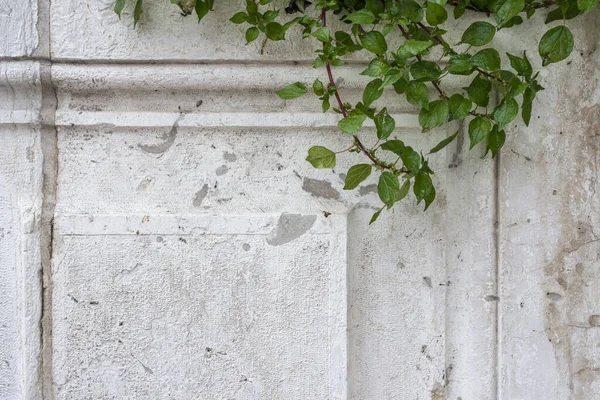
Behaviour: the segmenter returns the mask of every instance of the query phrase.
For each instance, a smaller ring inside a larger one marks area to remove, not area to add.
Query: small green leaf
[[[441,5],[432,2],[428,2],[426,10],[426,20],[430,25],[435,26],[442,24],[446,21],[448,16],[446,9]]]
[[[563,60],[569,56],[573,49],[574,43],[573,36],[570,30],[565,26],[557,26],[546,32],[540,41],[539,46],[539,53],[543,60],[542,65],[546,66],[549,64],[558,62]]]
[[[249,43],[254,42],[252,41],[256,40],[259,35],[259,29],[255,27],[251,27],[247,29],[245,34],[246,42]]]
[[[285,38],[285,28],[280,24],[276,22],[271,22],[267,24],[265,28],[266,28],[265,32],[267,36],[270,40],[277,41],[284,40]]]
[[[350,190],[354,189],[366,179],[368,178],[372,170],[372,166],[367,164],[358,164],[351,167],[348,172],[346,176],[344,190]]]
[[[195,9],[198,19],[198,21],[200,21],[207,15],[211,8],[211,5],[206,1],[200,0],[196,0],[195,3]]]
[[[142,8],[143,0],[136,0],[134,11],[134,29],[141,17],[142,12]]]
[[[398,14],[407,18],[414,22],[419,22],[423,19],[424,13],[422,6],[418,3],[412,0],[402,0],[397,3],[398,9]]]
[[[330,38],[330,33],[329,28],[325,27],[322,27],[317,30],[311,34],[311,35],[319,40],[319,41],[324,42],[329,42]]]
[[[525,54],[523,58],[507,53],[508,58],[509,56],[510,63],[512,67],[517,73],[517,74],[521,76],[530,77],[533,71],[532,67]]]
[[[427,106],[429,97],[429,91],[427,87],[424,83],[416,81],[410,81],[406,88],[406,97],[408,102],[414,105],[418,106],[423,107]]]
[[[312,146],[308,151],[308,155],[306,159],[315,168],[334,168],[336,164],[336,154],[330,150],[322,146]]]
[[[381,174],[378,185],[378,194],[381,200],[386,206],[391,207],[399,196],[399,182],[398,178],[395,174],[386,171]]]
[[[465,31],[462,36],[461,42],[475,46],[482,46],[488,44],[493,38],[497,29],[491,24],[487,22],[483,21],[477,21],[470,25]]]
[[[378,54],[384,54],[387,50],[387,44],[385,39],[382,33],[378,31],[371,31],[364,34],[360,37],[363,47],[367,50],[373,53]]]
[[[404,73],[400,70],[396,69],[390,69],[386,74],[381,85],[381,88],[384,88],[385,86],[392,85],[402,78],[403,74]]]
[[[460,131],[461,130],[457,131],[452,135],[439,142],[436,146],[429,151],[429,154],[437,153],[448,145],[456,138]]]
[[[116,0],[114,8],[114,12],[118,15],[119,19],[120,19],[122,11],[125,5],[125,0]]]
[[[383,140],[388,138],[391,134],[395,128],[395,120],[388,113],[387,108],[383,108],[375,117],[374,120],[377,131],[377,135],[378,139],[382,139]]]
[[[315,79],[314,83],[313,84],[313,92],[318,96],[323,96],[324,94],[324,86],[322,82],[318,79]]]
[[[577,6],[579,10],[581,10],[583,14],[587,14],[589,12],[595,7],[598,2],[598,0],[577,0]]]
[[[376,78],[376,77],[380,77],[384,75],[388,72],[390,68],[389,64],[385,61],[379,58],[375,58],[370,62],[368,66],[360,75],[364,75]]]
[[[382,83],[384,82],[380,79],[375,79],[367,84],[365,87],[362,98],[364,105],[368,107],[375,101],[380,98],[383,93]]]
[[[381,145],[382,150],[390,151],[400,156],[404,150],[406,146],[404,144],[401,140],[389,140]]]
[[[470,75],[473,71],[474,67],[471,61],[471,56],[468,54],[457,54],[451,56],[447,66],[447,69],[449,73],[457,75]]]
[[[353,135],[359,131],[363,124],[367,116],[360,114],[356,114],[354,115],[350,115],[346,117],[341,119],[338,123],[338,128],[344,132]]]
[[[489,102],[489,96],[492,86],[490,81],[486,78],[481,75],[477,75],[474,79],[470,85],[466,90],[471,100],[477,105],[481,107],[487,107]]]
[[[308,89],[306,85],[300,82],[295,82],[295,83],[288,85],[282,89],[275,92],[278,96],[282,99],[288,100],[297,98],[307,93]]]
[[[490,133],[488,139],[488,148],[492,153],[492,157],[495,157],[498,151],[504,146],[505,140],[506,135],[504,130],[499,130],[498,126],[494,126],[494,127]]]
[[[470,139],[470,149],[483,140],[490,132],[492,128],[491,122],[485,118],[478,116],[472,120],[469,124],[468,131]]]
[[[449,113],[449,109],[448,104],[445,100],[437,100],[430,103],[428,108],[421,108],[419,115],[419,122],[425,131],[426,130],[439,126],[443,124],[447,121]]]
[[[500,56],[497,50],[493,48],[486,48],[476,53],[471,59],[472,64],[486,71],[490,72],[499,70],[501,66],[501,61]]]
[[[433,42],[429,40],[425,41],[416,40],[412,39],[408,39],[399,47],[407,52],[412,55],[416,55],[421,54],[427,50],[433,43]]]
[[[490,6],[491,10],[494,14],[496,21],[499,25],[504,25],[508,21],[515,16],[524,9],[525,4],[524,0],[493,0]]]
[[[441,71],[437,63],[430,61],[417,61],[410,66],[410,72],[414,79],[421,82],[432,81],[436,80],[441,74]]]
[[[371,218],[369,224],[370,225],[376,221],[381,213],[385,207],[382,207],[382,208],[375,212]]]
[[[523,92],[522,109],[522,118],[526,126],[529,126],[530,121],[531,117],[533,101],[535,98],[536,93],[532,89],[528,88]]]
[[[415,196],[417,199],[417,204],[424,200],[425,202],[425,211],[435,198],[435,189],[432,182],[431,177],[426,172],[421,171],[416,174],[413,189]]]
[[[242,12],[239,12],[234,15],[234,16],[230,18],[230,21],[235,24],[241,24],[247,21],[248,20],[248,16],[246,13]]]
[[[471,109],[472,105],[472,101],[459,94],[453,94],[448,101],[449,113],[451,120],[460,120],[466,117]]]
[[[512,121],[518,114],[518,103],[512,98],[505,98],[494,110],[492,115],[494,119],[498,125],[498,129],[502,129]]]
[[[351,22],[355,24],[371,24],[375,22],[375,18],[374,14],[370,11],[363,9],[354,12],[346,16],[344,19]]]

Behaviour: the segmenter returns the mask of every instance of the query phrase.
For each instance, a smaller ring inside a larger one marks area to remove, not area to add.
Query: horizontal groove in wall
[[[54,221],[60,236],[127,235],[131,236],[146,235],[176,235],[209,234],[223,235],[227,234],[254,235],[265,235],[271,233],[282,214],[275,214],[261,213],[240,215],[196,214],[163,215],[125,214],[79,215],[57,215]],[[345,224],[346,214],[332,214],[327,218],[317,218],[309,233],[314,234],[331,234],[337,222]]]
[[[294,127],[306,129],[317,128],[317,129],[336,128],[340,118],[339,114],[301,113],[194,113],[189,114],[150,112],[111,112],[93,111],[87,112],[58,110],[56,116],[56,126],[63,127],[73,126],[119,128],[170,127],[177,123],[177,127],[198,128],[238,127],[243,128],[290,128]],[[417,114],[395,114],[396,126],[407,128],[419,128],[418,118]],[[370,120],[365,123],[365,127],[370,128],[374,127],[374,123]]]

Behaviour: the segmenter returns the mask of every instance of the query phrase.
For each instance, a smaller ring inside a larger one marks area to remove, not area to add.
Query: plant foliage
[[[378,191],[383,207],[372,216],[371,223],[377,219],[383,209],[390,208],[412,191],[418,203],[423,203],[426,210],[434,200],[436,193],[427,156],[438,152],[455,140],[460,131],[446,138],[424,155],[397,139],[389,139],[395,128],[395,121],[385,105],[374,105],[387,88],[419,108],[419,122],[424,132],[452,121],[467,121],[470,148],[480,145],[494,157],[505,143],[505,127],[520,115],[525,125],[529,125],[534,99],[543,89],[526,53],[501,55],[491,44],[498,31],[526,23],[537,11],[544,10],[547,16],[545,23],[554,25],[539,40],[538,53],[544,66],[564,60],[573,50],[574,38],[565,21],[590,12],[599,0],[324,0],[291,0],[280,9],[273,0],[246,0],[245,7],[230,18],[231,23],[247,25],[244,43],[254,42],[262,35],[272,41],[283,41],[291,27],[300,25],[303,39],[320,41],[322,45],[316,52],[313,68],[325,68],[327,79],[325,83],[317,79],[312,84],[312,92],[321,103],[323,112],[328,112],[333,102],[333,111],[340,114],[339,130],[348,136],[353,146],[338,153],[318,145],[310,148],[306,160],[316,168],[334,168],[337,154],[344,152],[359,153],[365,158],[348,170],[344,189],[353,190],[374,171],[379,175]],[[367,53],[371,61],[361,74],[371,79],[363,88],[362,101],[355,104],[344,102],[335,82],[333,68],[344,64],[344,57],[355,52]],[[450,18],[458,19],[467,13],[481,17],[465,29],[459,43],[451,43],[443,24]],[[214,0],[171,0],[187,15],[195,10],[200,21],[214,8]],[[277,91],[279,98],[290,100],[309,93],[309,86],[302,82],[295,82]],[[454,93],[448,93],[443,87],[443,79],[450,75],[468,76],[471,83]],[[369,148],[358,136],[367,120],[372,120],[376,129],[377,143]],[[138,24],[142,11],[142,0],[134,0],[134,23]],[[335,31],[326,23],[332,17],[342,20],[341,28]],[[127,0],[116,0],[114,11],[120,16]],[[435,92],[435,98],[430,98],[430,92]]]

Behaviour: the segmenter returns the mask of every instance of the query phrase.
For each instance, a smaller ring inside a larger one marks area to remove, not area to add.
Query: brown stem
[[[368,150],[363,144],[360,140],[357,135],[352,135],[357,148],[362,152],[376,165],[384,169],[396,170],[393,164],[388,164],[380,161],[375,158]],[[334,94],[341,112],[344,118],[348,116],[347,110],[339,94],[332,72],[331,64],[328,60],[325,65],[326,65],[327,75],[328,73],[329,84],[335,88]],[[324,7],[321,14],[322,26],[326,28],[326,10]],[[409,171],[400,170],[400,172],[407,172]],[[325,47],[325,42],[323,42],[323,46]]]

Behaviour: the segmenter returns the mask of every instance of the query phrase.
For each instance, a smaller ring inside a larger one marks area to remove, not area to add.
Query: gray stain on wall
[[[317,215],[284,214],[282,214],[279,219],[277,225],[269,234],[266,239],[267,243],[273,246],[279,246],[290,242],[298,238],[308,231],[313,225],[314,225]]]

